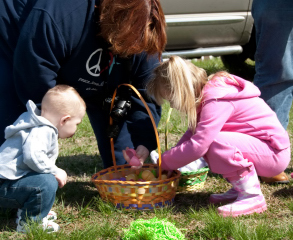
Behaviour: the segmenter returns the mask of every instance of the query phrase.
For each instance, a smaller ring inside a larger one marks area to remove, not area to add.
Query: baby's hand
[[[61,188],[66,184],[67,180],[67,174],[64,170],[59,168],[55,176],[55,177],[58,182],[59,189],[60,188]]]

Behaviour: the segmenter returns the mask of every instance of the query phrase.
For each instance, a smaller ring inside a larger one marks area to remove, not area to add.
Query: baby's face
[[[77,126],[81,123],[83,118],[85,114],[85,110],[81,110],[79,114],[76,114],[76,116],[70,117],[63,125],[58,127],[58,137],[62,139],[68,138],[72,137],[75,133],[77,129]]]

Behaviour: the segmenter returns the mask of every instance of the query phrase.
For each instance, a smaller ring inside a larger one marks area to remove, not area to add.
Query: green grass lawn
[[[125,229],[129,229],[130,223],[137,219],[150,219],[156,217],[160,219],[166,219],[173,224],[184,234],[186,239],[234,239],[238,240],[253,239],[257,240],[274,239],[293,239],[293,200],[293,181],[285,185],[274,185],[260,184],[267,201],[268,209],[265,213],[233,218],[223,218],[218,215],[214,206],[208,204],[209,194],[217,192],[223,192],[229,189],[229,185],[220,175],[209,173],[203,189],[193,193],[177,193],[173,206],[150,211],[133,211],[129,212],[119,209],[115,209],[112,205],[101,200],[96,189],[90,180],[92,175],[102,169],[102,165],[95,138],[87,117],[86,116],[73,139],[60,140],[60,155],[57,161],[57,165],[68,173],[68,182],[64,188],[58,190],[53,209],[58,215],[57,223],[61,226],[60,232],[52,234],[46,234],[36,228],[29,234],[19,234],[15,232],[16,225],[12,214],[0,214],[0,239],[91,239],[123,239]],[[177,112],[173,110],[168,126],[167,144],[169,148],[177,142],[187,128],[186,119]],[[207,70],[208,74],[225,69],[220,59],[216,59],[200,62],[195,62],[195,64]],[[162,150],[165,151],[165,130],[167,115],[169,108],[169,104],[164,104],[162,118],[158,128]],[[253,80],[253,62],[248,62],[245,79]],[[143,231],[134,238],[140,240],[152,240],[152,236]],[[288,129],[289,135],[292,140],[293,111],[291,111],[291,119]],[[293,170],[291,162],[285,173],[290,174]],[[238,69],[229,71],[238,75]]]

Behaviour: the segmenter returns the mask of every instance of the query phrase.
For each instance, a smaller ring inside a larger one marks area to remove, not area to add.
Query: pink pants
[[[212,172],[223,175],[224,178],[228,178],[240,176],[241,177],[245,175],[246,170],[253,166],[254,166],[259,176],[270,177],[277,175],[286,169],[290,161],[290,148],[282,150],[276,150],[269,146],[266,142],[245,134],[234,132],[220,132],[211,145],[204,157],[205,160],[207,161]]]

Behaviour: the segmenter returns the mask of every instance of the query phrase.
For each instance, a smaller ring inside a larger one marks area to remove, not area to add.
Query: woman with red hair
[[[108,135],[114,133],[116,161],[118,165],[126,163],[121,151],[127,147],[135,148],[142,161],[149,155],[149,151],[156,148],[155,134],[150,120],[143,104],[134,94],[124,93],[121,89],[122,99],[128,103],[127,107],[117,110],[123,113],[120,120],[115,121],[116,130],[109,129],[109,108],[105,100],[109,99],[119,84],[131,82],[144,96],[145,85],[149,79],[154,68],[159,62],[166,43],[165,20],[159,0],[45,0],[2,0],[0,4],[0,109],[2,117],[0,121],[0,145],[4,140],[4,128],[13,123],[16,119],[25,109],[25,104],[29,99],[39,104],[46,91],[58,84],[66,84],[74,87],[84,99],[87,105],[87,113],[95,133],[103,163],[105,168],[113,165]],[[159,122],[161,111],[160,107],[152,102],[147,102],[157,123]]]

